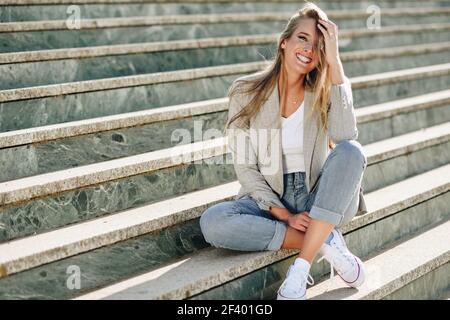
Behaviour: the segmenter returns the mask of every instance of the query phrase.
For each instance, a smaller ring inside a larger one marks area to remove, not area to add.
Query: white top
[[[283,172],[286,173],[296,172],[300,171],[305,172],[304,156],[303,149],[303,126],[304,112],[303,101],[295,112],[286,118],[282,116],[282,154]]]

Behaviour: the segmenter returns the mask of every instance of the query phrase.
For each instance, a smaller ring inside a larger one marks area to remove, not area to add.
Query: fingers
[[[311,218],[310,218],[305,214],[298,214],[295,219],[293,224],[291,226],[296,229],[302,231],[306,231],[306,230],[309,226],[309,225]]]
[[[309,224],[311,220],[312,219],[307,216],[303,215],[299,218],[299,219],[304,222],[304,223]]]
[[[338,26],[332,21],[330,20],[325,20],[319,19],[319,21],[323,22],[327,25],[332,25],[336,30]]]
[[[318,27],[322,32],[325,36],[332,37],[337,36],[338,28],[338,27],[335,23],[330,20],[324,20],[320,19],[318,20],[319,22]]]
[[[336,28],[337,30],[337,25],[333,22],[330,20],[325,20],[319,19],[318,21],[329,31],[335,31]],[[329,30],[330,29],[332,30]]]
[[[293,225],[295,226],[290,226],[293,228],[300,231],[305,232],[306,232],[307,227],[306,227],[302,225]]]
[[[318,23],[318,27],[319,29],[322,33],[325,38],[329,38],[329,35],[326,29],[319,24]]]

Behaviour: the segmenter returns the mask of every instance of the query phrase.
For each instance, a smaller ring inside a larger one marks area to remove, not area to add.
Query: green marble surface
[[[0,65],[0,90],[51,84],[116,77],[123,76],[190,69],[258,61],[266,59],[270,59],[276,45],[252,45],[250,46],[233,46],[202,49],[173,51],[142,54],[134,54],[91,58],[45,61],[40,62]]]
[[[0,209],[0,242],[32,234],[39,233],[73,223],[140,206],[158,201],[190,192],[236,180],[234,168],[231,164],[221,164],[203,163],[186,165],[181,167],[160,170],[149,174],[134,176],[74,191],[66,192],[58,196],[48,197],[30,201],[22,205]],[[363,176],[363,186],[366,193],[388,185],[448,163],[450,159],[450,141],[434,147],[426,148],[368,166]],[[222,159],[216,156],[216,160]]]
[[[392,117],[385,119],[362,123],[358,123],[359,134],[358,139],[359,142],[364,145],[403,134],[444,123],[450,121],[450,104],[444,104],[446,105],[437,106],[430,108],[396,115]]]
[[[286,12],[294,11],[300,7],[299,3],[295,2],[261,1],[256,6],[253,2],[207,3],[149,3],[112,4],[105,5],[99,4],[83,5],[79,5],[81,15],[85,18],[96,18],[115,17],[138,16],[193,14],[218,13],[283,11]],[[5,7],[0,12],[0,22],[19,21],[27,21],[48,19],[50,20],[67,18],[67,9],[68,5],[45,5],[23,6],[14,6],[10,5]],[[315,1],[323,10],[338,9],[366,9],[367,5],[364,1]],[[377,6],[384,8],[421,7],[423,3],[416,1],[394,1],[382,0],[377,2]],[[449,6],[448,2],[442,1],[427,1],[427,7]]]
[[[224,97],[232,81],[242,74],[237,74],[220,77],[212,77],[180,82],[176,82],[99,91],[36,99],[0,103],[0,132],[27,128],[32,127],[122,113],[178,104]],[[450,88],[450,75],[407,81],[403,81],[375,87],[369,87],[362,89],[354,88],[353,93],[354,102],[356,108],[432,92]],[[177,92],[176,96],[168,93]]]
[[[367,193],[400,181],[446,164],[450,163],[450,141],[436,146],[429,147],[387,160],[368,166],[365,171],[363,181],[363,186],[365,193]]]
[[[243,22],[184,25],[160,25],[136,27],[128,27],[97,29],[65,30],[37,31],[9,33],[0,33],[0,51],[7,52],[67,48],[118,44],[179,40],[229,36],[236,35],[244,35],[272,33],[280,32],[283,28],[285,23],[284,21],[266,21],[264,22]]]
[[[406,33],[376,34],[369,36],[349,38],[344,38],[340,35],[339,42],[339,52],[341,53],[349,51],[358,50],[378,49],[383,48],[403,46],[419,44],[445,42],[450,40],[450,32],[445,30],[438,30],[417,32]]]
[[[193,163],[117,180],[48,197],[33,200],[17,206],[0,208],[0,241],[25,236],[70,224],[145,205],[185,194],[194,191],[216,186],[236,179],[234,170],[229,153],[227,158],[219,157],[211,158],[212,162]]]
[[[231,82],[242,74],[203,78],[195,80],[173,82],[144,86],[140,86],[75,94],[37,99],[16,101],[0,103],[0,132],[84,119],[150,109],[165,106],[170,106],[185,103],[225,97]]]
[[[146,125],[84,135],[64,139],[60,139],[28,145],[0,149],[0,163],[2,163],[2,169],[0,173],[0,182],[11,180],[34,175],[86,165],[168,148],[176,146],[182,142],[175,136],[178,129],[188,130],[192,138],[181,143],[192,143],[200,140],[194,136],[199,132],[204,135],[207,130],[214,129],[221,131],[226,122],[227,112],[222,112],[214,113],[168,121],[158,122]],[[209,138],[216,138],[223,135],[218,135]],[[18,164],[17,159],[23,159]]]
[[[129,27],[100,29],[68,30],[37,31],[6,33],[0,33],[0,51],[5,52],[51,49],[73,47],[96,46],[101,45],[175,40],[192,39],[224,36],[275,33],[281,32],[284,27],[287,21],[242,22],[184,25],[145,26],[141,27]],[[440,15],[411,16],[397,17],[383,17],[381,24],[383,26],[434,23],[448,23],[448,14]],[[355,28],[366,28],[366,17],[334,19],[340,29]]]
[[[382,300],[433,300],[440,299],[450,288],[450,263],[447,263],[435,269],[431,272],[419,278],[387,296]]]
[[[445,75],[443,76],[432,77],[407,81],[398,81],[377,87],[369,87],[361,89],[353,89],[354,104],[356,108],[372,105],[415,96],[443,90],[447,90],[450,86],[450,76]]]
[[[354,77],[374,74],[379,73],[420,67],[438,64],[448,63],[449,57],[448,49],[447,49],[440,52],[416,55],[405,55],[393,57],[362,60],[348,61],[344,62],[345,73],[347,76]]]
[[[70,299],[88,292],[94,289],[120,281],[133,276],[137,276],[170,261],[208,246],[201,233],[197,218],[184,224],[158,232],[149,234],[108,246],[32,269],[0,280],[0,300],[9,299]],[[68,289],[67,281],[70,274],[66,273],[69,266],[79,266],[81,277],[80,289]]]
[[[202,49],[163,52],[143,54],[135,54],[90,58],[47,61],[0,65],[0,90],[12,89],[26,87],[115,77],[142,74],[190,69],[267,60],[271,59],[277,45],[249,45]],[[441,50],[440,52],[421,54],[409,54],[392,57],[372,59],[344,60],[344,68],[348,76],[359,76],[396,70],[443,63],[448,62],[448,50]],[[382,47],[385,43],[378,43],[376,39],[366,38],[366,43],[371,43],[363,50]],[[351,41],[344,51],[349,51],[352,45]],[[450,41],[450,30],[445,34]]]
[[[57,140],[36,144],[0,149],[0,161],[4,169],[0,174],[0,182],[70,168],[119,158],[171,147],[179,143],[172,141],[172,133],[179,128],[187,129],[194,138],[194,123],[201,123],[203,130],[215,129],[219,130],[223,127],[228,113],[224,112],[214,113],[177,120],[159,122],[143,126],[127,128]],[[363,144],[367,144],[443,123],[450,120],[450,105],[445,105],[398,115],[391,118],[358,124],[359,134],[358,141]],[[24,159],[18,163],[15,159]]]

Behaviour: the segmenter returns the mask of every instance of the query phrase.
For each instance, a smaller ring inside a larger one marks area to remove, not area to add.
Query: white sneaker
[[[309,267],[307,271],[303,268],[297,264],[298,257],[295,263],[289,267],[286,278],[280,287],[277,296],[277,300],[306,300],[306,284],[314,285],[314,279],[310,276],[309,271]]]
[[[331,271],[330,280],[334,277],[333,267],[336,269],[337,273],[347,285],[355,288],[361,286],[365,279],[365,270],[364,265],[360,259],[351,253],[347,247],[341,232],[335,229],[332,230],[333,237],[330,242],[330,244],[324,243],[320,249],[320,253],[322,256],[317,262],[321,262],[324,258],[331,264]]]

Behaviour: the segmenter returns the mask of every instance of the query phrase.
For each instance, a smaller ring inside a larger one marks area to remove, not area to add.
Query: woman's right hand
[[[305,211],[294,215],[289,216],[288,221],[287,221],[289,226],[300,231],[306,232],[307,229],[309,225],[309,223],[311,219],[309,216],[309,212]]]

